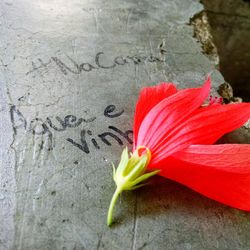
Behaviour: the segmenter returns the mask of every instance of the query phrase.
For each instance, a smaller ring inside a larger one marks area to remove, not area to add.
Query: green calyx
[[[133,190],[138,188],[146,184],[141,183],[143,182],[152,176],[157,174],[160,170],[156,170],[151,172],[146,172],[149,163],[151,158],[151,153],[149,149],[145,147],[138,147],[134,152],[129,155],[127,147],[124,149],[121,156],[121,160],[116,170],[113,164],[113,178],[115,182],[117,187],[115,192],[110,203],[107,219],[107,224],[109,227],[112,223],[112,216],[115,204],[119,195],[122,191],[129,190]]]

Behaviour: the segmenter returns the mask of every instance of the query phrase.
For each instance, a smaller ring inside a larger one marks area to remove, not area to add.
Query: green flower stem
[[[115,193],[114,193],[111,201],[110,204],[108,212],[107,221],[107,225],[110,226],[111,226],[112,222],[112,218],[114,207],[119,195],[122,191],[121,189],[117,187]]]
[[[147,167],[150,161],[151,157],[151,153],[149,149],[140,145],[132,154],[129,154],[127,148],[124,149],[121,156],[121,160],[116,170],[113,164],[113,178],[115,182],[117,187],[115,192],[110,203],[107,218],[107,224],[109,227],[112,223],[112,217],[115,204],[120,193],[127,190],[133,190],[145,185],[145,181],[152,176],[157,174],[160,171],[156,170],[151,172],[147,172]],[[141,155],[139,152],[142,150]]]

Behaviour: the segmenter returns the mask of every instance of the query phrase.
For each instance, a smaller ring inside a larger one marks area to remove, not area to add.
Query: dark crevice
[[[237,0],[230,0],[226,1],[222,0],[202,0],[205,10],[204,12],[207,17],[213,42],[217,50],[219,58],[219,65],[217,67],[224,77],[225,81],[231,84],[234,92],[234,96],[239,96],[246,102],[250,102],[250,71],[249,69],[250,61],[250,6],[249,1]]]

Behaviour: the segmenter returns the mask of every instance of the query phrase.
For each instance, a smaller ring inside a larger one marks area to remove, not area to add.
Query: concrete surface
[[[143,86],[156,84],[161,81],[174,81],[180,88],[200,85],[207,73],[211,72],[215,88],[223,82],[223,78],[213,67],[209,60],[202,53],[200,45],[193,37],[192,27],[187,25],[191,17],[203,8],[198,0],[148,1],[126,1],[36,0],[2,0],[0,4],[0,70],[0,122],[1,126],[0,135],[0,249],[44,250],[49,249],[77,250],[84,249],[250,249],[250,215],[208,199],[176,183],[158,178],[151,181],[155,184],[133,192],[123,194],[116,207],[115,218],[116,222],[111,229],[106,227],[106,212],[115,187],[111,177],[112,173],[111,162],[117,164],[123,147],[131,144],[131,130],[133,110],[139,89]]]

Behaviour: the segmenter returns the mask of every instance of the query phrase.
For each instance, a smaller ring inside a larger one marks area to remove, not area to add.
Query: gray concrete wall
[[[131,130],[134,105],[140,88],[147,85],[153,85],[161,81],[173,81],[181,88],[201,85],[207,73],[211,73],[215,88],[225,80],[202,53],[200,45],[193,37],[193,28],[187,24],[192,16],[204,8],[198,0],[150,1],[101,1],[59,0],[51,1],[5,0],[0,2],[0,91],[1,103],[0,160],[0,249],[44,250],[49,249],[195,249],[249,249],[250,218],[249,214],[230,208],[208,199],[176,183],[158,178],[154,179],[155,184],[133,192],[123,194],[116,208],[115,219],[117,223],[111,228],[106,227],[106,214],[110,199],[115,188],[112,179],[111,161],[117,164],[123,147],[131,144],[131,139],[123,134]],[[116,138],[110,138],[111,131]]]

